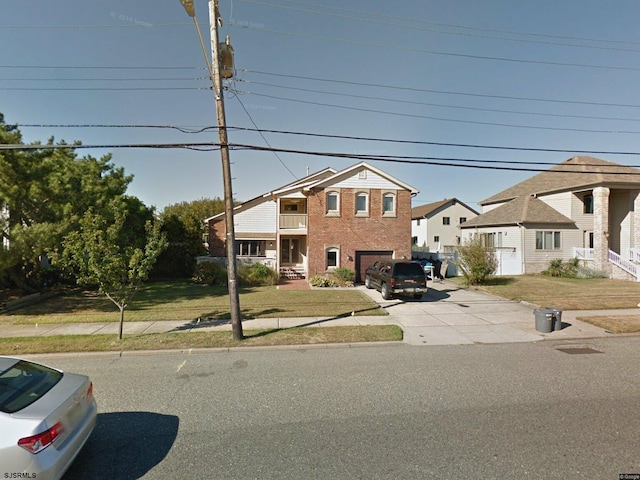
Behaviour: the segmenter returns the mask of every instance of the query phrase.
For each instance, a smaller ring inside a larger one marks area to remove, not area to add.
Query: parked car
[[[386,300],[390,299],[394,295],[410,295],[419,300],[423,294],[427,292],[427,282],[425,273],[422,266],[419,262],[404,260],[382,260],[367,268],[365,274],[365,286],[370,289],[374,288],[380,291],[383,298]]]
[[[65,372],[23,359],[0,356],[0,468],[7,478],[60,479],[73,461],[96,426],[97,408],[93,393],[93,385],[87,376]]]

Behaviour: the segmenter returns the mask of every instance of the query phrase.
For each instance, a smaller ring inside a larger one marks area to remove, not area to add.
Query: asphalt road
[[[34,357],[61,368],[91,375],[101,414],[93,436],[65,479],[157,479],[332,479],[472,479],[486,478],[579,479],[617,479],[621,473],[640,473],[640,373],[640,337],[595,340],[589,345],[602,353],[563,353],[557,343],[416,347],[404,345],[378,347],[271,350],[246,350],[220,353]]]

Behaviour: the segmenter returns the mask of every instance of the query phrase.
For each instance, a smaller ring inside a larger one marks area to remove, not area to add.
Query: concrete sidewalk
[[[379,292],[356,286],[388,312],[389,316],[362,316],[355,314],[339,318],[272,318],[243,320],[243,330],[276,329],[306,326],[322,327],[333,326],[396,324],[404,331],[404,342],[413,345],[459,345],[463,344],[533,342],[549,339],[574,340],[610,336],[605,330],[577,320],[577,317],[601,315],[640,315],[640,309],[605,311],[563,311],[563,330],[547,333],[539,333],[535,328],[534,306],[513,302],[472,289],[462,288],[456,282],[446,281],[429,283],[430,292],[419,301],[394,299],[387,301],[383,300]],[[0,337],[20,337],[66,335],[117,334],[118,322],[100,323],[20,325],[10,325],[0,328]],[[124,322],[124,334],[231,330],[230,320],[204,321],[182,321]]]

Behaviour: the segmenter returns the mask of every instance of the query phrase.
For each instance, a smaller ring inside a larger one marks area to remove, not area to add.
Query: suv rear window
[[[395,264],[394,271],[394,276],[417,276],[424,275],[424,271],[420,264],[411,262],[405,263],[399,263]]]
[[[43,396],[60,381],[63,375],[61,372],[47,367],[22,360],[16,363],[6,370],[0,373],[0,411],[9,414],[14,413],[30,405]]]

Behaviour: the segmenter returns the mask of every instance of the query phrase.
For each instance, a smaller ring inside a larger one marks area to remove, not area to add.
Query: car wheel
[[[372,287],[371,283],[371,279],[369,275],[368,274],[365,278],[365,286],[367,289],[371,289]]]
[[[414,299],[419,300],[421,299],[423,295],[421,294],[414,294],[413,297]]]
[[[391,299],[391,292],[388,285],[389,284],[383,283],[381,289],[381,294],[383,299],[387,300]]]

